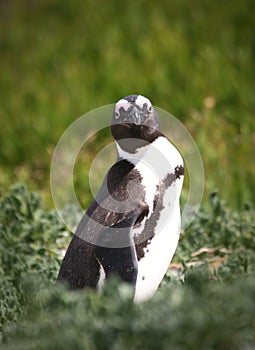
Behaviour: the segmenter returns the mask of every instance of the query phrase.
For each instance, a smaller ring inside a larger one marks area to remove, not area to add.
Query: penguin
[[[135,303],[145,301],[153,296],[164,276],[172,259],[178,243],[181,227],[181,218],[179,201],[183,184],[184,174],[183,160],[178,150],[160,130],[160,118],[149,99],[141,95],[129,95],[119,100],[115,105],[110,127],[117,149],[117,160],[107,172],[99,191],[83,216],[69,245],[61,265],[57,280],[66,283],[70,289],[75,290],[86,288],[101,288],[102,284],[110,277],[115,275],[121,280],[133,286]]]

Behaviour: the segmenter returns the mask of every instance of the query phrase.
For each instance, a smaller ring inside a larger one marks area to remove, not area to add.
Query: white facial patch
[[[149,99],[141,95],[139,95],[136,100],[135,102],[137,106],[138,106],[142,109],[145,103],[147,104],[147,108],[153,107],[152,106],[152,105]]]
[[[120,108],[122,108],[126,111],[127,111],[131,104],[131,103],[124,99],[122,99],[118,101],[115,106],[115,113],[119,113]]]

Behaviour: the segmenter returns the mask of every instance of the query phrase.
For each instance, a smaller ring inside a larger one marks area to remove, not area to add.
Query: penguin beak
[[[132,119],[134,123],[134,124],[138,125],[142,124],[144,120],[144,116],[143,112],[140,108],[135,105],[134,105],[131,111],[130,116]]]

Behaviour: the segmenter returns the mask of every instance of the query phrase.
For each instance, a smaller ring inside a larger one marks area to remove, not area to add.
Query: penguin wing
[[[95,247],[91,244],[82,239],[75,234],[74,235],[69,245],[64,258],[61,265],[57,279],[57,281],[65,283],[67,287],[73,290],[81,289],[87,287],[95,288],[97,284],[100,277],[100,265],[94,254]]]
[[[59,272],[58,280],[63,280],[67,282],[72,289],[76,289],[86,287],[96,287],[100,277],[100,267],[103,267],[106,277],[114,274],[120,277],[124,281],[135,285],[137,276],[137,260],[134,243],[131,234],[132,227],[142,221],[144,217],[148,215],[148,206],[145,202],[145,190],[141,181],[140,175],[133,165],[122,159],[110,169],[104,180],[103,184],[96,197],[87,210],[78,226],[74,236],[69,246]]]

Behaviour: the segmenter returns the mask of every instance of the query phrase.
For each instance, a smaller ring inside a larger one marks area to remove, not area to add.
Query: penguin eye
[[[115,119],[118,119],[120,115],[118,112],[115,112],[114,115]]]
[[[152,106],[151,104],[148,108],[148,111],[151,112],[152,112]]]

